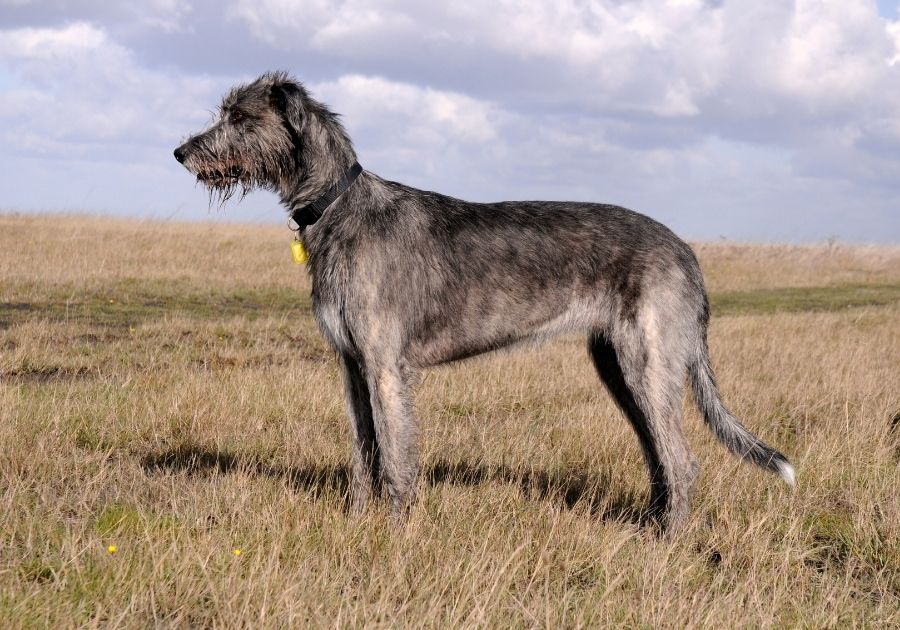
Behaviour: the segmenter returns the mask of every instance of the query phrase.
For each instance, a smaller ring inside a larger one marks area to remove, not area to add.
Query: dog
[[[313,315],[342,368],[352,443],[351,507],[361,513],[372,495],[383,489],[389,498],[392,516],[403,517],[413,499],[417,479],[416,426],[409,386],[417,370],[478,355],[524,341],[577,331],[586,333],[589,352],[598,374],[638,436],[650,475],[649,515],[671,536],[683,527],[689,515],[691,490],[699,467],[683,432],[682,394],[686,376],[707,426],[732,453],[777,474],[793,486],[795,471],[785,456],[750,433],[723,404],[711,368],[707,343],[709,305],[699,264],[690,246],[657,221],[628,209],[606,204],[542,201],[472,203],[385,180],[359,166],[352,143],[337,117],[286,72],[271,72],[229,91],[212,126],[191,137],[174,151],[175,157],[221,202],[259,187],[275,191],[287,209],[308,257]]]

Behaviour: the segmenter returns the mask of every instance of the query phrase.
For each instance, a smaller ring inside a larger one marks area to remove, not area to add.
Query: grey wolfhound
[[[351,507],[361,512],[372,494],[386,490],[394,517],[405,513],[413,497],[417,478],[416,427],[409,390],[414,371],[495,350],[514,343],[572,331],[587,332],[589,353],[600,377],[638,435],[651,479],[649,515],[671,534],[683,526],[689,514],[691,489],[699,468],[682,429],[682,394],[686,375],[707,425],[732,453],[776,473],[792,484],[795,472],[785,457],[750,433],[723,404],[716,387],[707,349],[709,306],[698,262],[690,247],[660,223],[633,211],[606,204],[535,201],[472,203],[388,181],[360,168],[352,143],[335,115],[286,73],[266,73],[251,83],[236,87],[224,98],[218,117],[207,130],[193,136],[175,150],[175,157],[222,201],[260,186],[278,193],[308,253],[314,316],[342,366],[352,441]]]

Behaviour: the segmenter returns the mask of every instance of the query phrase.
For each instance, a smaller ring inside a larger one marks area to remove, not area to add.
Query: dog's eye
[[[246,117],[242,112],[238,111],[232,111],[229,116],[231,123],[240,123],[244,121]]]

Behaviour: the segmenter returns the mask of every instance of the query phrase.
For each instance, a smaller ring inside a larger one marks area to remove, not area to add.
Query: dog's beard
[[[197,175],[197,181],[205,187],[209,194],[210,206],[215,205],[221,207],[240,190],[240,201],[253,189],[253,182],[243,176],[243,172],[238,169],[233,169],[226,172],[216,171],[202,172]]]
[[[210,207],[215,205],[220,208],[239,191],[239,202],[255,188],[259,187],[260,183],[252,172],[248,171],[239,161],[233,158],[229,158],[215,164],[211,167],[192,169],[195,173],[197,181],[208,190]]]
[[[255,189],[278,191],[280,182],[284,179],[285,174],[293,171],[297,168],[289,158],[270,156],[269,162],[249,159],[239,153],[222,157],[214,157],[210,159],[189,158],[184,167],[196,176],[196,181],[208,190],[210,209],[215,205],[220,208],[237,194],[239,202]]]

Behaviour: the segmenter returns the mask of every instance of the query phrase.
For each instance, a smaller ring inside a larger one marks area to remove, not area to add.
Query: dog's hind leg
[[[345,392],[352,442],[350,499],[352,511],[357,515],[363,511],[373,491],[377,492],[380,481],[380,456],[376,436],[369,389],[361,366],[355,358],[342,352],[339,357],[343,373]]]
[[[683,388],[684,374],[667,374],[666,368],[657,361],[659,348],[647,348],[655,341],[640,333],[630,339],[618,339],[615,344],[602,334],[596,333],[589,338],[589,350],[600,377],[638,435],[649,472],[651,487],[649,513],[652,519],[657,521],[669,536],[675,534],[684,524],[689,514],[691,486],[699,468],[690,449],[682,427],[682,405],[680,393]]]
[[[405,516],[407,509],[413,500],[418,469],[416,446],[416,425],[405,375],[398,365],[383,365],[378,368],[374,368],[367,373],[370,390],[374,424],[380,458],[382,481],[391,503],[391,515],[396,518]]]

